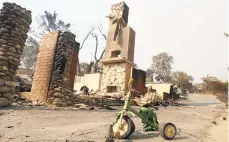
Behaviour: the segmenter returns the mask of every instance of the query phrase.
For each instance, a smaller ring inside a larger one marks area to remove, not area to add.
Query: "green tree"
[[[89,71],[88,72],[89,68],[89,64],[85,62],[81,62],[80,65],[81,71],[79,75],[82,76],[85,74],[87,74]]]
[[[153,70],[154,69],[150,68],[146,70],[146,82],[149,83],[153,83],[154,81],[154,75]]]
[[[180,85],[182,88],[190,90],[193,88],[192,85],[193,77],[182,71],[174,71],[172,74],[171,79],[172,77],[172,83],[176,85]]]
[[[162,53],[161,53],[155,56],[153,56],[153,64],[152,64],[150,69],[148,69],[152,71],[150,72],[153,72],[153,76],[154,76],[156,81],[165,82],[170,82],[171,80],[171,76],[173,60],[173,57],[168,55],[168,53],[164,52]]]

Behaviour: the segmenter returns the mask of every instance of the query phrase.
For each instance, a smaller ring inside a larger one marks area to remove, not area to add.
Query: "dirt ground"
[[[217,117],[216,122],[217,120],[217,125],[214,126],[209,129],[209,131],[206,131],[207,135],[205,139],[205,142],[228,142],[228,120],[226,120],[226,121],[221,118],[226,117],[224,118],[228,119],[228,109],[226,110],[224,110],[222,114],[221,112],[221,116]]]
[[[15,108],[1,109],[0,107],[0,142],[7,142],[61,142],[104,142],[107,134],[109,125],[115,120],[115,115],[118,110],[110,111],[112,110],[103,110],[95,108],[95,110],[82,110],[66,108],[52,109],[26,108]],[[157,112],[159,123],[170,122],[174,123],[177,127],[178,133],[173,142],[208,142],[212,141],[219,142],[228,142],[228,113],[223,104],[210,95],[193,95],[191,94],[188,102],[189,106],[195,106],[193,107],[160,107]],[[157,132],[143,132],[140,118],[133,118],[136,127],[136,131],[131,136],[129,140],[115,140],[122,142],[153,142],[151,141],[160,142],[165,142],[162,137],[159,136]],[[212,124],[214,120],[217,124]],[[222,119],[226,116],[226,120]]]

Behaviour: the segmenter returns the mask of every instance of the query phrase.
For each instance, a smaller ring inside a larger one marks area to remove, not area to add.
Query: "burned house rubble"
[[[129,8],[124,1],[111,6],[111,12],[107,17],[109,20],[109,27],[107,36],[105,54],[101,61],[103,68],[102,73],[86,74],[83,80],[89,80],[90,85],[83,83],[79,83],[78,76],[75,76],[76,72],[76,67],[78,60],[78,55],[80,43],[75,41],[75,35],[70,32],[58,31],[45,34],[41,40],[35,71],[33,77],[32,85],[29,88],[30,93],[23,95],[27,100],[38,103],[38,102],[56,106],[73,106],[78,103],[81,103],[93,105],[124,105],[124,97],[128,91],[128,82],[130,78],[134,78],[133,88],[139,91],[142,96],[147,93],[146,82],[146,72],[137,68],[134,62],[135,42],[135,32],[128,24]],[[31,12],[13,3],[4,3],[0,16],[0,26],[1,24],[0,34],[0,105],[5,106],[9,105],[13,102],[14,86],[15,77],[23,50],[24,45],[31,22]],[[79,91],[82,86],[87,86],[89,92],[82,96],[83,93]]]

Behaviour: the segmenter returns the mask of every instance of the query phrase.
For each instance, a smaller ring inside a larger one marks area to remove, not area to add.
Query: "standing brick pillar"
[[[74,104],[73,99],[73,85],[72,79],[74,82],[76,70],[76,65],[78,58],[79,43],[75,42],[75,35],[69,32],[60,32],[50,33],[45,36],[41,42],[40,53],[39,51],[37,62],[32,89],[32,100],[36,101],[37,100],[58,106],[65,106]]]
[[[31,18],[31,11],[25,9],[18,5],[14,3],[12,3],[4,2],[1,10],[0,17],[0,106],[7,106],[11,104],[14,100],[13,98],[14,88],[14,83],[16,72],[17,69],[20,64],[20,58],[23,52],[24,45],[27,38],[27,32],[29,31],[29,27],[32,21]]]
[[[36,67],[34,74],[31,92],[33,101],[40,100],[38,101],[46,102],[47,92],[48,94],[49,88],[49,83],[51,79],[51,75],[53,64],[54,56],[56,48],[57,40],[60,32],[52,32],[54,33],[49,33],[44,36],[40,43],[40,47],[39,52],[37,56],[37,60]]]

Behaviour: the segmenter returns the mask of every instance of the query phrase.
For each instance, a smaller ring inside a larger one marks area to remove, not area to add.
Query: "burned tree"
[[[90,62],[87,67],[87,72],[85,73],[97,72],[99,68],[98,65],[103,56],[105,52],[105,49],[103,49],[101,54],[98,58],[99,41],[99,36],[100,34],[104,39],[106,42],[106,36],[103,32],[103,30],[102,32],[103,28],[102,25],[98,25],[100,26],[97,26],[97,28],[93,27],[92,30],[91,28],[85,37],[80,48],[81,49],[83,48],[84,44],[85,43],[87,39],[89,39],[90,36],[94,38],[95,40],[95,49],[94,53],[91,53],[94,59],[94,61],[90,61]],[[82,75],[82,69],[81,71],[79,60],[78,61],[78,74]],[[99,34],[98,33],[99,31]]]
[[[82,49],[86,41],[92,33],[94,31],[94,27],[92,28],[91,28],[83,40],[79,49],[79,51]],[[77,73],[79,75],[83,74],[82,73],[80,65],[80,62],[78,58],[77,67],[78,67],[77,70],[78,68]]]
[[[94,55],[94,58],[95,62],[94,60],[93,71],[92,72],[96,73],[98,69],[98,64],[102,58],[105,52],[105,50],[104,48],[100,56],[98,57],[100,58],[97,58],[98,48],[98,34],[94,33],[92,33],[92,37],[94,37],[96,43],[95,47],[95,51],[93,57]],[[106,37],[104,33],[102,33],[102,26],[100,26],[102,25],[98,26],[98,29],[100,33],[104,38],[106,41]]]

